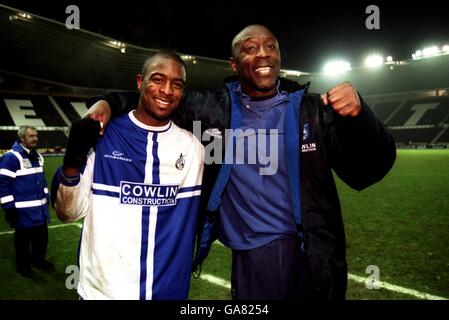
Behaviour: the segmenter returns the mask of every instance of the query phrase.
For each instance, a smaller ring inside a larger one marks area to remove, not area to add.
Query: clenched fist
[[[357,92],[350,82],[346,81],[337,85],[330,89],[324,94],[321,95],[321,99],[325,105],[330,105],[339,115],[344,117],[349,116],[355,117],[360,113],[361,109],[361,104]]]

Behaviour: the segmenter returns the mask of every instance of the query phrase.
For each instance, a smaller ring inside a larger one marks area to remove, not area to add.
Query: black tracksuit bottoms
[[[311,299],[310,292],[311,285],[310,274],[304,253],[300,248],[301,242],[297,234],[283,236],[267,244],[257,248],[248,250],[232,250],[232,275],[231,279],[232,287],[232,297],[236,300],[307,300]]]

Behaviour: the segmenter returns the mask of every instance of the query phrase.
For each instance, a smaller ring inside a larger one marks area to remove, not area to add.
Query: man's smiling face
[[[179,104],[183,93],[184,84],[186,78],[184,66],[172,59],[163,57],[155,57],[143,76],[138,76],[137,80],[138,88],[141,92],[139,107],[137,111],[138,120],[143,120],[144,123],[155,126],[160,126],[168,123],[171,114],[175,111]]]
[[[262,26],[248,26],[235,37],[232,44],[233,56],[230,60],[231,67],[238,75],[244,92],[252,97],[261,97],[273,95],[276,90],[276,83],[280,70],[281,58],[277,40],[269,30]]]

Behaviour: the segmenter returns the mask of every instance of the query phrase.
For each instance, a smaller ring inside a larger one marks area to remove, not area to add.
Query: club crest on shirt
[[[308,123],[305,123],[303,127],[303,134],[302,138],[301,151],[302,153],[316,151],[317,147],[316,142],[314,141],[312,141],[312,137],[310,128]]]
[[[310,131],[308,123],[305,123],[303,129],[303,139],[302,139],[305,143],[310,137]]]
[[[176,161],[175,165],[178,170],[183,170],[185,165],[185,159],[182,153],[181,153],[179,157]]]

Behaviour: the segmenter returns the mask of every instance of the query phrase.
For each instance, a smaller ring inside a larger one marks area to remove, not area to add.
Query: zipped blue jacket
[[[50,217],[48,205],[48,190],[44,172],[44,159],[42,155],[35,150],[31,150],[30,154],[16,141],[10,150],[1,157],[0,164],[0,203],[3,208],[14,208],[18,211],[19,217],[17,224],[11,227],[20,228],[24,228],[42,225],[50,221]]]

